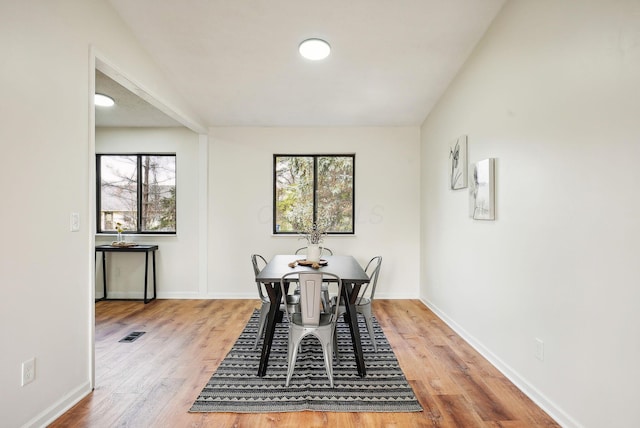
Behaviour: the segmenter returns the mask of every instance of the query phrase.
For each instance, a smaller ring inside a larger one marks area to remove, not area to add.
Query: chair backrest
[[[262,286],[262,283],[257,280],[257,276],[260,272],[267,264],[266,259],[262,256],[258,254],[252,254],[251,259],[254,271],[254,275],[256,278],[256,283],[258,290],[260,299],[266,299],[266,293]]]
[[[321,301],[322,275],[321,273],[302,273],[299,275],[300,293],[300,305],[302,317],[302,321],[305,325],[318,326],[319,322],[322,302]]]
[[[320,247],[321,249],[321,255],[333,255],[333,253],[331,249],[326,247]],[[298,248],[295,253],[296,255],[306,253],[307,248],[306,246],[304,247]]]
[[[258,254],[253,254],[251,257],[253,267],[255,276],[257,276],[260,272],[266,265],[267,264],[266,259],[262,256]]]
[[[363,297],[366,297],[367,292],[371,301],[373,301],[376,289],[378,277],[382,261],[382,256],[375,256],[368,262],[365,268],[365,271],[369,277],[369,282],[364,285],[360,290],[358,299],[356,300],[356,304],[360,304]]]
[[[300,286],[300,310],[302,322],[305,326],[318,326],[320,322],[320,317],[322,310],[322,305],[321,294],[323,281],[330,280],[338,283],[338,293],[341,293],[342,281],[337,275],[326,272],[312,272],[291,272],[284,275],[281,279],[281,283],[282,293],[285,294],[285,285],[287,281],[298,281]],[[338,308],[336,304],[331,320],[337,319],[338,314]],[[287,317],[291,322],[291,315],[287,307]]]

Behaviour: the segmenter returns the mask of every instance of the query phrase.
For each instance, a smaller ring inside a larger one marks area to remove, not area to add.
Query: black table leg
[[[265,331],[261,356],[258,372],[258,377],[263,377],[266,373],[270,351],[276,325],[276,317],[280,307],[280,302],[282,298],[282,291],[279,284],[271,284],[266,286],[271,302],[269,312],[267,318],[267,323]]]
[[[361,377],[366,376],[366,370],[360,337],[357,319],[357,312],[354,304],[350,298],[353,291],[352,283],[344,283],[342,289],[342,293],[345,304],[346,311],[345,316],[350,329],[351,336],[358,372]]]
[[[107,287],[106,266],[106,255],[104,251],[102,253],[102,258],[103,278],[103,299],[106,300],[107,298]]]
[[[152,258],[153,278],[153,299],[156,299],[157,295],[156,284],[156,272],[155,255],[155,251],[153,251],[152,254]]]
[[[144,284],[144,298],[143,300],[145,304],[148,303],[147,297],[148,271],[148,252],[145,252],[145,265]]]

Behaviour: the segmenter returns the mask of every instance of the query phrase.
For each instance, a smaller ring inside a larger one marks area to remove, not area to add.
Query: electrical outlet
[[[80,214],[76,212],[72,212],[70,216],[70,231],[73,232],[78,232],[80,229]]]
[[[34,381],[35,379],[35,357],[27,360],[22,363],[22,379],[21,386],[24,386]]]
[[[541,339],[537,338],[535,340],[535,356],[538,360],[543,361],[544,359],[544,343]]]

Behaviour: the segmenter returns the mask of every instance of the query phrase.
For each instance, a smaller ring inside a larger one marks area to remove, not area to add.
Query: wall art
[[[471,181],[469,188],[469,197],[470,215],[473,219],[482,220],[495,220],[495,185],[494,180],[495,158],[489,158],[477,162],[471,165],[470,169]]]
[[[462,189],[468,187],[467,169],[468,171],[467,160],[467,136],[466,135],[458,137],[458,139],[450,144],[449,156],[450,188],[454,190]]]

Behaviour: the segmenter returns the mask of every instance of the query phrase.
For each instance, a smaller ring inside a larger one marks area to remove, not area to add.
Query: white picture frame
[[[456,190],[463,189],[468,187],[468,177],[467,150],[468,146],[467,135],[462,135],[454,141],[450,143],[449,150],[449,163],[450,185],[450,190]]]
[[[469,202],[470,216],[476,220],[495,220],[495,158],[489,158],[473,163],[469,169],[470,170],[471,182],[469,186]]]

